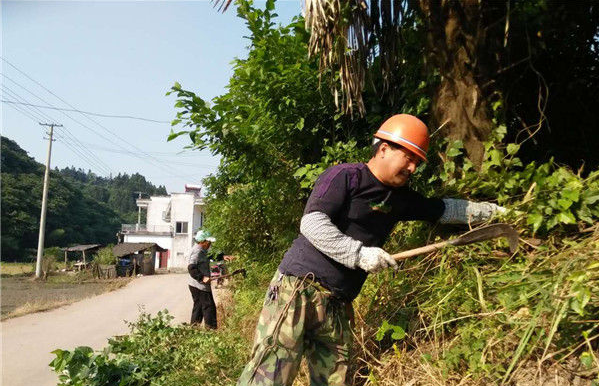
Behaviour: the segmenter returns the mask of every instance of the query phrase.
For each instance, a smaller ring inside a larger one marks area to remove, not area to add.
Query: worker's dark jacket
[[[203,277],[210,277],[210,265],[209,258],[207,254],[207,250],[202,249],[199,244],[195,244],[190,252],[188,260],[188,271],[190,275],[188,282],[189,285],[203,291],[211,291],[210,283],[201,283]]]
[[[326,213],[340,231],[349,236],[362,242],[364,246],[372,246],[381,247],[398,221],[422,220],[434,222],[441,217],[445,209],[442,199],[429,199],[412,190],[408,187],[392,188],[381,183],[363,163],[336,165],[326,170],[318,179],[305,207],[304,213],[319,212]],[[351,269],[333,260],[315,248],[301,233],[285,255],[279,267],[282,273],[300,277],[312,272],[317,280],[336,295],[347,300],[352,300],[358,295],[367,276],[366,272],[359,268]]]

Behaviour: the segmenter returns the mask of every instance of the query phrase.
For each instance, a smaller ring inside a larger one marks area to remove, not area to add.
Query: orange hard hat
[[[382,124],[374,136],[379,139],[391,142],[406,148],[411,151],[424,161],[427,160],[426,155],[429,145],[429,136],[427,126],[419,119],[413,115],[405,114],[399,114],[391,117]]]

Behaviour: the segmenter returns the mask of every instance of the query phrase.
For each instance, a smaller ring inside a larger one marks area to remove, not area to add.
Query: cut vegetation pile
[[[599,293],[599,228],[595,228],[576,237],[559,240],[549,238],[536,245],[524,244],[519,252],[510,257],[499,242],[449,249],[406,262],[399,272],[371,276],[356,303],[356,341],[353,360],[356,384],[399,385],[486,385],[490,384],[535,385],[586,385],[596,380],[599,367],[597,356]],[[249,357],[252,337],[266,287],[275,266],[263,268],[253,265],[245,281],[237,281],[229,308],[221,310],[221,328],[215,332],[188,326],[171,326],[168,314],[142,315],[139,321],[131,325],[131,335],[113,340],[102,355],[83,347],[71,352],[59,350],[53,367],[63,375],[63,384],[84,379],[84,385],[104,385],[105,379],[126,380],[122,385],[233,385]],[[295,384],[309,384],[304,370]]]
[[[575,377],[587,383],[597,376],[596,339],[599,335],[599,229],[595,228],[579,237],[560,240],[547,239],[537,246],[524,244],[520,252],[510,256],[490,243],[436,253],[421,260],[407,262],[393,278],[392,274],[372,278],[359,299],[359,324],[356,332],[360,345],[357,353],[358,377],[374,384],[408,384],[412,381],[422,384],[496,384],[525,379],[530,385],[553,384],[544,382],[558,372],[560,384],[573,384]]]

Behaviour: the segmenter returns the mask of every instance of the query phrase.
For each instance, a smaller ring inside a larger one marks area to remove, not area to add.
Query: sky
[[[191,143],[186,135],[167,143],[171,128],[170,121],[175,118],[175,95],[164,96],[176,81],[207,101],[224,93],[232,71],[231,60],[246,57],[249,32],[232,5],[226,13],[219,13],[209,1],[128,1],[2,1],[0,5],[2,27],[0,68],[2,135],[12,139],[40,163],[46,163],[48,143],[46,132],[50,129],[38,123],[54,123],[64,125],[54,129],[51,168],[73,166],[105,177],[122,173],[140,173],[155,185],[164,185],[169,192],[182,192],[185,184],[200,184],[203,177],[216,171],[219,159],[206,151],[184,149]],[[280,0],[276,2],[277,21],[285,25],[301,12],[301,0]],[[132,116],[156,121],[95,116],[72,111],[63,111],[24,105],[23,103],[84,111],[105,115]],[[255,6],[264,7],[264,1],[256,1]]]

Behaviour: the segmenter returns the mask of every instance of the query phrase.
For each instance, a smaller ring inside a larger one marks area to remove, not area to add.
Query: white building
[[[123,224],[119,239],[126,243],[152,242],[167,250],[166,252],[157,252],[156,261],[156,268],[183,268],[187,267],[186,256],[193,244],[193,236],[198,229],[202,227],[204,218],[204,204],[200,192],[200,187],[195,185],[185,185],[185,193],[172,193],[167,196],[155,196],[136,200],[140,213],[143,208],[147,211],[146,224]]]

